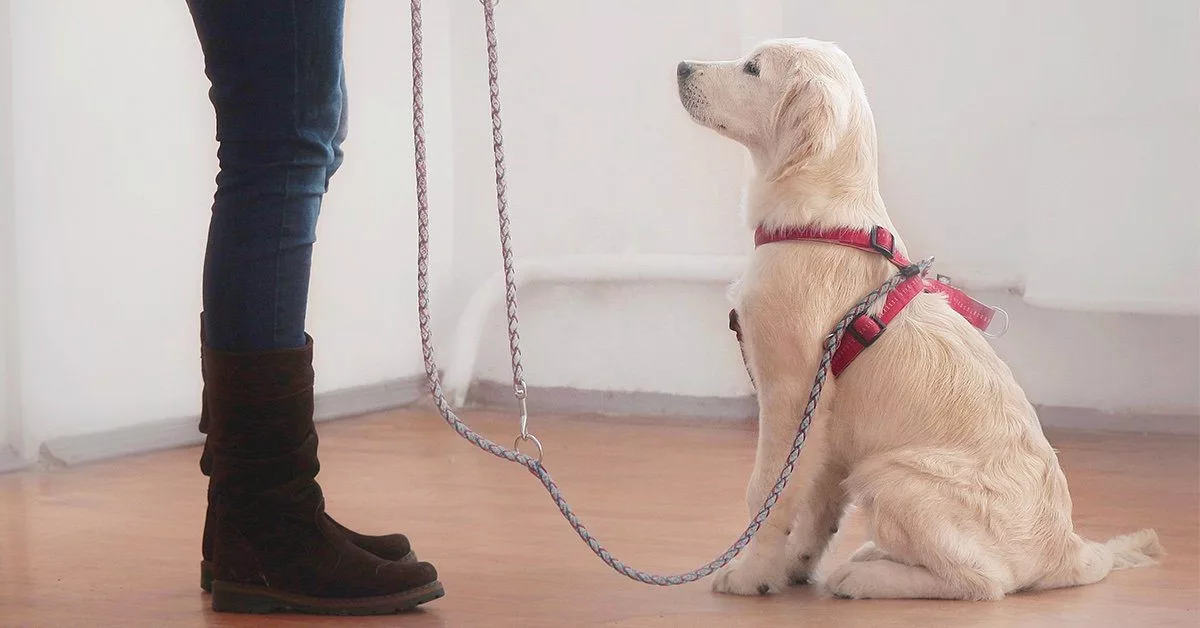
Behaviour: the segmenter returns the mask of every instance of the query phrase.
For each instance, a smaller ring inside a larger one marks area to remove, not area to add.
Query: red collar
[[[821,229],[814,227],[797,227],[769,230],[759,227],[755,233],[756,247],[778,242],[791,241],[814,241],[831,243],[880,254],[902,269],[912,263],[901,253],[895,250],[895,239],[892,233],[882,226],[875,226],[868,230],[863,230],[843,227],[839,228]]]
[[[901,252],[895,249],[895,236],[883,226],[875,226],[868,230],[845,228],[820,229],[813,227],[797,227],[769,230],[758,228],[755,235],[756,248],[773,243],[803,241],[835,244],[881,255],[898,268],[913,274],[888,293],[883,309],[878,316],[864,314],[852,321],[833,357],[832,364],[833,375],[837,376],[864,350],[877,340],[896,316],[921,292],[945,295],[950,306],[979,330],[986,331],[994,317],[995,309],[978,302],[949,284],[948,278],[939,276],[935,281],[915,272],[917,267]],[[737,326],[735,315],[731,320],[731,327]],[[741,341],[740,329],[735,329]]]

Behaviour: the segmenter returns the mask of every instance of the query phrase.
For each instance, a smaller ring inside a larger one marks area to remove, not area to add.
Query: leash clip
[[[521,412],[520,421],[520,434],[523,438],[529,436],[528,429],[527,388],[524,380],[519,380],[514,386],[514,395],[519,403]]]
[[[521,455],[520,444],[527,442],[532,442],[537,451],[535,461],[540,464],[543,457],[543,447],[539,440],[532,434],[528,431],[528,420],[527,387],[525,382],[522,378],[514,384],[514,395],[518,401],[520,406],[520,433],[514,442],[514,451]]]

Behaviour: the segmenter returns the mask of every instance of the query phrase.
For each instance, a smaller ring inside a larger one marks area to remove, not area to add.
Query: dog
[[[1153,530],[1144,530],[1097,544],[1074,533],[1067,481],[1026,394],[982,334],[937,293],[919,293],[838,378],[828,378],[790,484],[756,536],[739,557],[716,574],[712,589],[723,594],[758,595],[781,591],[791,584],[822,581],[825,590],[836,597],[998,600],[1011,593],[1098,583],[1113,569],[1151,565],[1163,551]],[[755,168],[744,194],[743,217],[749,227],[766,231],[801,228],[866,230],[879,225],[896,234],[880,193],[875,125],[865,90],[850,58],[836,44],[808,39],[780,39],[763,43],[741,59],[715,62],[683,61],[677,67],[679,98],[693,121],[745,146]],[[759,399],[759,433],[756,458],[746,497],[751,516],[758,512],[784,465],[806,405],[826,336],[849,309],[897,271],[883,256],[821,242],[784,241],[757,247],[743,276],[730,287],[748,369]],[[850,504],[865,513],[871,539],[824,579],[815,570]],[[903,242],[896,236],[894,250],[904,252]],[[879,315],[882,299],[868,312]]]

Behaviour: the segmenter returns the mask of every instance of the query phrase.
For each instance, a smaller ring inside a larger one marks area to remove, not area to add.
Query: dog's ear
[[[848,124],[848,101],[845,95],[831,79],[820,77],[815,77],[802,82],[797,82],[788,89],[775,106],[773,113],[773,133],[777,152],[774,159],[775,166],[769,176],[769,180],[778,180],[816,161],[820,161],[833,153],[839,139],[844,133]]]

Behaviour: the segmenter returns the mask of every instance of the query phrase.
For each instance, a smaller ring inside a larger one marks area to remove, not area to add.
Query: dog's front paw
[[[806,585],[817,581],[816,569],[819,558],[808,552],[803,552],[796,555],[790,560],[787,568],[787,572],[789,583],[794,586]]]
[[[803,555],[793,561],[789,567],[787,573],[789,583],[794,586],[806,585],[816,581],[815,567],[812,563],[811,556]]]
[[[782,591],[786,588],[788,581],[786,574],[780,569],[766,560],[750,558],[733,562],[722,569],[715,575],[712,587],[713,592],[747,596],[756,595],[765,595]]]

